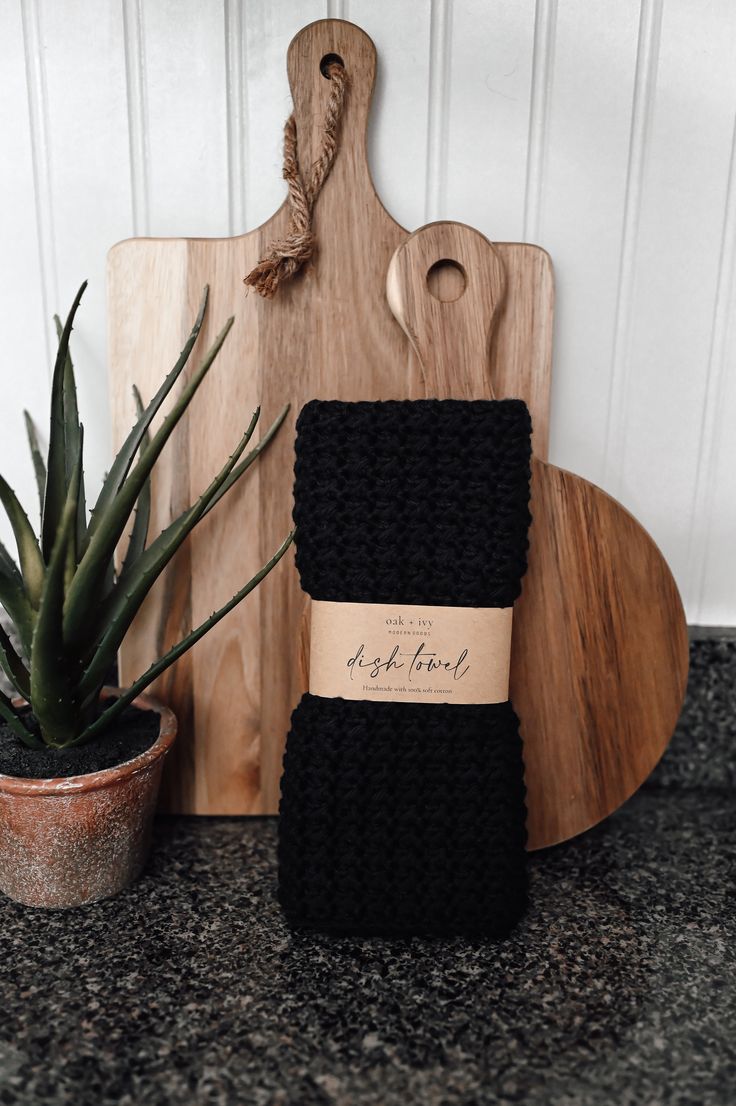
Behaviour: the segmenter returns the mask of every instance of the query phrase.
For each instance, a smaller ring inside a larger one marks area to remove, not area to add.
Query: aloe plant
[[[17,548],[17,562],[0,543],[0,601],[16,632],[13,636],[0,626],[0,665],[17,694],[29,704],[38,725],[29,726],[27,710],[0,690],[0,717],[28,747],[66,748],[85,743],[100,735],[147,686],[187,651],[257,586],[284,554],[294,536],[290,533],[268,562],[229,601],[160,658],[119,697],[101,703],[100,692],[123,639],[151,587],[193,529],[242,476],[274,438],[288,411],[286,407],[256,446],[247,451],[261,412],[257,409],[231,455],[197,501],[148,544],[152,470],[165,445],[211,367],[234,321],[229,319],[154,431],[152,422],[183,373],[204,322],[208,296],[206,287],[196,320],[178,360],[146,407],[134,388],[137,418],[102,484],[94,506],[87,512],[83,464],[84,435],[78,412],[76,386],[69,346],[74,319],[87,282],[81,286],[63,327],[57,318],[58,347],[51,388],[51,415],[48,454],[44,462],[31,416],[24,414],[41,507],[40,535],[35,531],[11,486],[0,476],[0,501],[9,519]],[[115,553],[130,526],[129,541],[119,570],[115,571]]]

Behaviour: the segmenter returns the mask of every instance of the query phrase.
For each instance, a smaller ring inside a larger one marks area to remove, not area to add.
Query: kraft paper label
[[[367,700],[429,702],[445,701],[456,704],[500,703],[508,699],[512,614],[513,608],[482,608],[313,601],[311,609],[310,691],[317,696]]]

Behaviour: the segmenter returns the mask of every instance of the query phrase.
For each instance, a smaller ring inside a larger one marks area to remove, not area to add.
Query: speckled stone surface
[[[686,702],[677,728],[666,754],[653,774],[650,783],[665,787],[724,786],[736,791],[736,633],[727,638],[692,641],[690,647],[690,670]]]
[[[141,881],[118,898],[68,914],[27,910],[4,900],[0,904],[0,1103],[82,1106],[312,1106],[470,1106],[521,1102],[544,1106],[732,1106],[736,1101],[736,830],[732,743],[716,741],[709,726],[734,724],[723,711],[724,696],[711,687],[700,709],[688,705],[695,731],[685,731],[655,780],[605,823],[575,841],[531,857],[532,908],[514,936],[501,942],[331,939],[290,935],[275,903],[275,822],[271,820],[160,820],[152,860]],[[731,769],[706,771],[701,762],[719,750]]]

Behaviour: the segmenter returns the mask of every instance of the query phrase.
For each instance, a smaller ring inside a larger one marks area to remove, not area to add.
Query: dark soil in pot
[[[19,778],[41,779],[64,778],[91,773],[117,766],[132,759],[150,748],[158,738],[160,719],[156,712],[128,706],[109,730],[89,744],[64,750],[27,748],[5,723],[0,723],[0,773]],[[29,729],[37,730],[34,716],[27,710],[22,718]]]

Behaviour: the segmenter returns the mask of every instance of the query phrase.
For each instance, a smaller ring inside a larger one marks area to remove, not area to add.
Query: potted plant
[[[153,584],[191,531],[241,477],[275,436],[289,408],[284,409],[259,443],[246,452],[260,415],[257,410],[231,456],[197,501],[148,544],[152,470],[159,455],[213,363],[234,321],[230,318],[194,373],[182,385],[156,429],[152,422],[184,371],[205,318],[208,289],[179,360],[146,407],[136,391],[137,419],[106,476],[91,512],[87,513],[83,467],[83,435],[69,345],[72,324],[86,283],[79,291],[63,328],[56,319],[59,340],[51,391],[51,418],[47,460],[42,458],[33,424],[25,415],[41,505],[41,523],[38,537],[11,487],[0,476],[0,501],[9,519],[17,549],[17,563],[0,544],[0,603],[11,620],[9,630],[0,625],[0,665],[18,697],[0,691],[0,890],[27,905],[58,907],[77,905],[114,894],[136,877],[145,862],[163,761],[177,733],[173,713],[142,692],[256,587],[284,554],[293,537],[289,535],[267,564],[224,605],[124,690],[104,686],[126,632]],[[129,539],[116,572],[115,558],[132,518]]]

